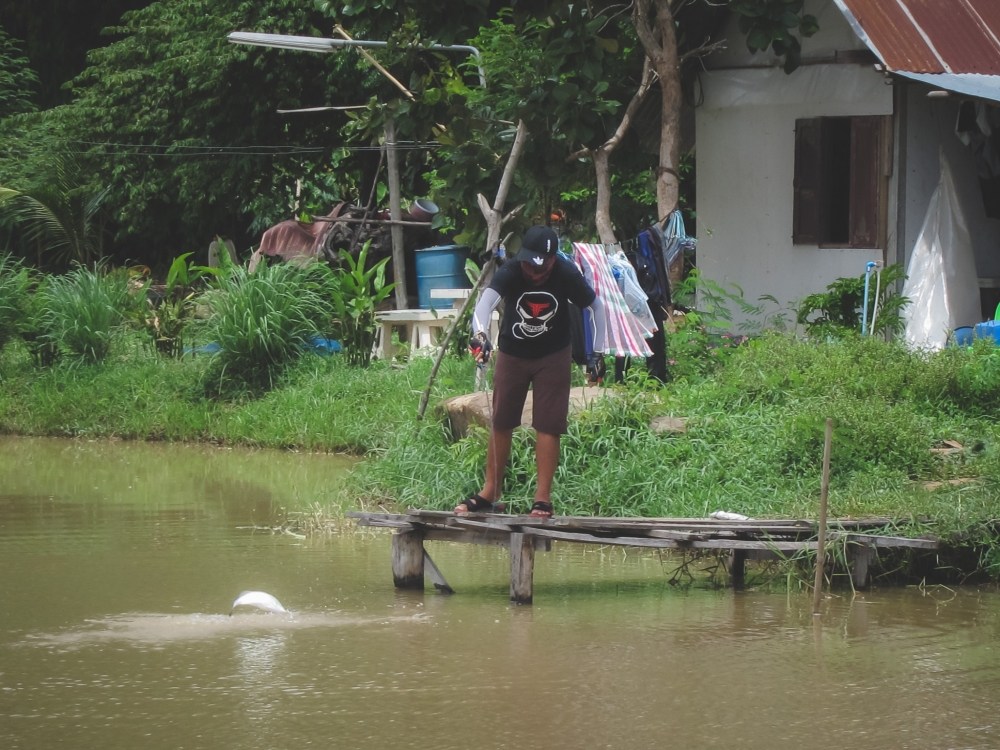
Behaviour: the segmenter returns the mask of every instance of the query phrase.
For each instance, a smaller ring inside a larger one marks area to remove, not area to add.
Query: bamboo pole
[[[395,287],[395,296],[397,309],[406,309],[408,305],[408,294],[406,284],[406,270],[403,229],[399,223],[401,219],[400,177],[396,144],[395,125],[392,115],[388,115],[385,125],[386,151],[391,224],[390,229]]]
[[[419,403],[417,416],[418,420],[422,420],[426,410],[432,386],[451,340],[456,329],[469,307],[475,303],[478,292],[486,279],[490,276],[487,272],[493,260],[489,259],[484,264],[478,279],[456,315],[447,329],[444,339],[441,343],[426,386]]]
[[[826,418],[823,460],[817,543],[817,551],[813,598],[813,615],[818,616],[820,612],[825,563],[825,548],[827,525],[829,485],[830,459],[832,441],[833,419]]]

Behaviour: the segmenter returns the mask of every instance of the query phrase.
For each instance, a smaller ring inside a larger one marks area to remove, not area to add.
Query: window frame
[[[891,170],[891,117],[884,115],[802,118],[795,120],[793,232],[792,237],[794,245],[815,245],[822,248],[863,248],[884,249],[886,239],[888,180]]]

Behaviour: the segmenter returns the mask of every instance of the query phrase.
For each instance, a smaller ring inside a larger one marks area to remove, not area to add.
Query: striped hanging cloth
[[[645,340],[655,332],[647,329],[629,309],[614,276],[603,245],[582,243],[573,243],[574,256],[586,279],[601,300],[606,318],[606,341],[594,341],[593,350],[617,356],[651,356],[652,352]]]

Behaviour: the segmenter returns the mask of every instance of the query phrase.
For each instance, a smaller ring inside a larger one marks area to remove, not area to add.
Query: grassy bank
[[[682,378],[661,389],[636,377],[572,420],[555,486],[558,511],[567,514],[700,516],[722,509],[757,517],[814,517],[819,494],[824,420],[835,419],[830,498],[832,516],[886,516],[902,520],[901,534],[928,531],[972,545],[987,543],[980,567],[1000,573],[1000,556],[993,560],[994,522],[1000,515],[1000,429],[994,416],[1000,404],[1000,349],[980,346],[924,356],[871,338],[817,344],[774,334],[731,350],[711,377]],[[416,359],[404,366],[351,367],[339,356],[306,355],[275,377],[270,388],[219,397],[210,355],[166,360],[126,337],[102,364],[62,363],[39,368],[21,346],[8,346],[0,357],[0,429],[6,433],[189,441],[350,453],[366,456],[352,479],[348,506],[386,504],[446,509],[479,484],[487,444],[484,430],[455,443],[432,409],[422,422],[415,414],[431,368],[430,359]],[[517,510],[528,507],[533,489],[532,434],[518,431],[505,499]],[[468,358],[447,357],[436,380],[430,404],[471,390],[473,374]],[[662,414],[686,419],[685,432],[657,434],[648,425]]]

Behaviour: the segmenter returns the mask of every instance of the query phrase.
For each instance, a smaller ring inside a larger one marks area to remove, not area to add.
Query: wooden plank
[[[424,532],[426,541],[441,541],[469,543],[473,544],[506,546],[509,542],[509,533],[504,532],[476,531],[468,529],[454,528],[456,529],[428,529]]]
[[[726,549],[796,551],[816,548],[815,540],[801,541],[772,541],[729,539],[714,539],[683,541],[672,539],[661,539],[642,537],[599,537],[594,535],[541,528],[523,528],[522,533],[550,537],[557,540],[581,543],[612,546],[624,546],[667,549]]]
[[[658,539],[639,537],[597,537],[589,534],[561,531],[553,529],[530,527],[524,527],[521,533],[534,536],[541,536],[559,540],[581,543],[616,546],[627,546],[657,548],[677,548],[679,545],[678,541],[671,539]]]
[[[914,538],[889,536],[853,534],[844,535],[848,542],[857,542],[863,544],[868,544],[878,547],[903,547],[933,550],[939,548],[940,542],[936,539]]]
[[[741,549],[803,549],[816,531],[815,525],[806,521],[720,521],[700,519],[641,519],[582,517],[557,517],[551,520],[504,514],[471,514],[459,517],[448,511],[410,510],[405,514],[366,512],[349,512],[347,516],[359,519],[359,525],[400,529],[404,531],[416,530],[444,532],[450,529],[458,534],[443,533],[436,538],[477,543],[506,544],[506,535],[530,528],[552,533],[536,535],[585,543],[666,548],[673,546],[664,542],[675,541],[680,546],[688,544],[698,548]],[[830,523],[830,538],[873,545],[877,547],[908,547],[920,549],[937,549],[938,540],[861,533],[847,528],[872,530],[876,524],[888,524],[882,519],[842,520]],[[492,534],[486,538],[462,535],[471,532]],[[558,537],[559,533],[580,535]]]
[[[403,530],[411,530],[416,528],[414,524],[408,521],[369,519],[359,519],[358,526],[381,528],[389,528]]]
[[[848,548],[848,564],[853,586],[857,590],[866,589],[869,581],[869,566],[871,561],[875,555],[875,547],[865,544],[851,544]]]
[[[746,540],[736,539],[730,540],[722,539],[708,540],[691,542],[688,547],[698,549],[761,550],[785,552],[795,552],[803,550],[815,550],[818,546],[815,540],[786,541],[768,540]]]
[[[691,531],[663,529],[649,529],[648,534],[652,538],[672,539],[684,541],[689,541],[704,538],[704,534]]]

